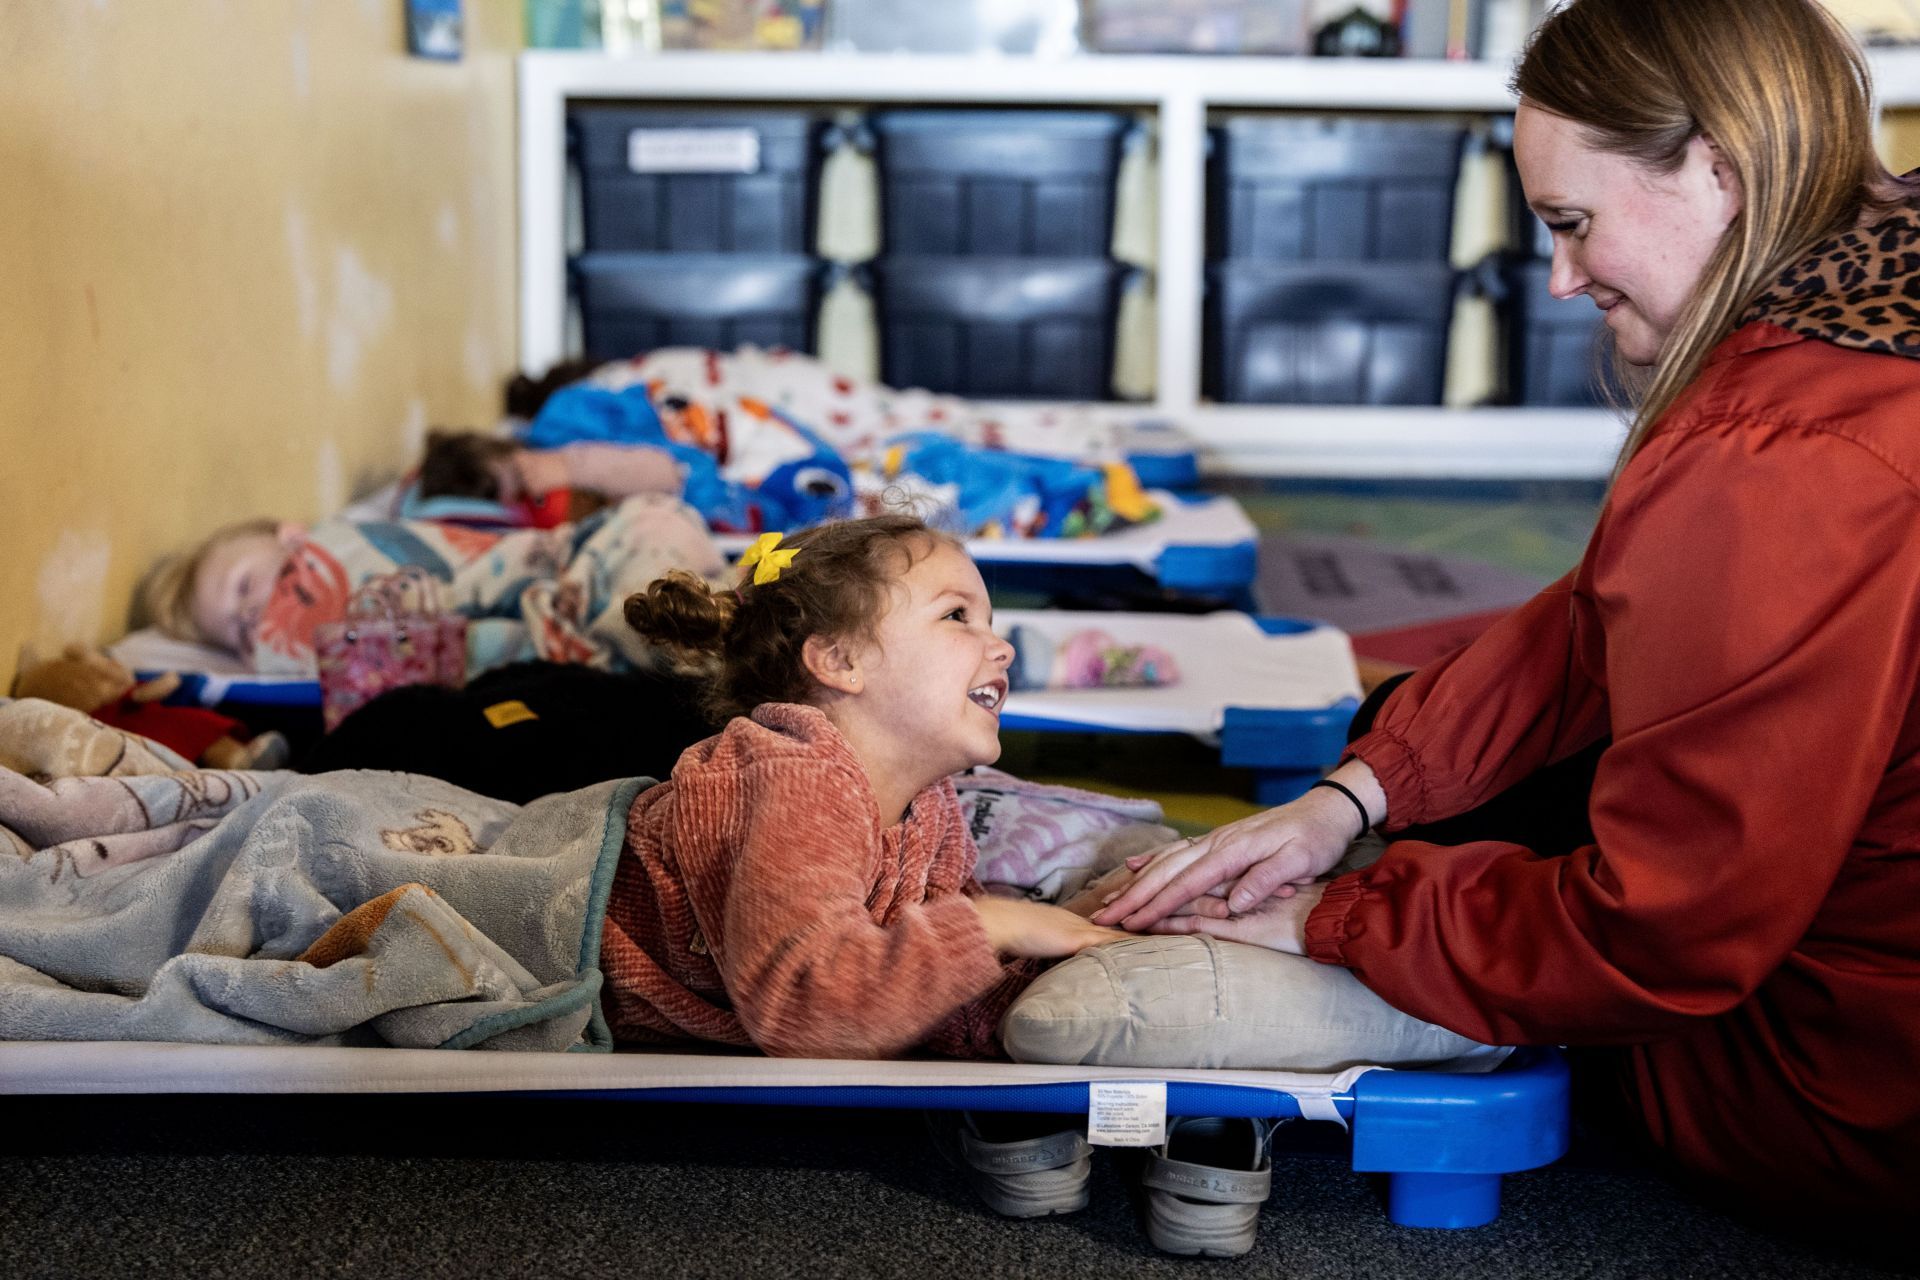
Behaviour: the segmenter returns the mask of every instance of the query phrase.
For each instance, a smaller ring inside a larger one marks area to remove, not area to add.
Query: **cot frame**
[[[1386,1175],[1386,1214],[1403,1227],[1464,1228],[1483,1225],[1498,1216],[1503,1176],[1549,1164],[1565,1153],[1569,1140],[1570,1073],[1563,1054],[1552,1048],[1521,1048],[1488,1073],[1363,1069],[1312,1090],[1313,1077],[1294,1076],[1295,1085],[1249,1083],[1267,1073],[941,1062],[825,1063],[706,1053],[532,1053],[249,1045],[215,1046],[150,1043],[0,1042],[0,1095],[467,1094],[558,1097],[646,1105],[706,1104],[1085,1113],[1094,1082],[1164,1081],[1169,1115],[1218,1115],[1337,1121],[1351,1129],[1353,1170]]]

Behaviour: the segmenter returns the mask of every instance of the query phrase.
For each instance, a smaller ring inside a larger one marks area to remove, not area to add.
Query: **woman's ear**
[[[847,642],[815,634],[808,637],[803,645],[802,659],[810,675],[823,687],[844,694],[856,693],[861,686],[861,670],[857,657]]]
[[[1704,148],[1710,175],[1722,202],[1720,210],[1725,225],[1729,225],[1744,209],[1744,187],[1737,170],[1727,158],[1717,142],[1707,134],[1696,135],[1689,145]]]

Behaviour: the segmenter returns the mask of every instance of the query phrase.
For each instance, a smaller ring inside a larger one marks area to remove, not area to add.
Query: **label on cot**
[[[753,128],[644,128],[630,131],[627,140],[627,158],[629,170],[636,173],[689,173],[752,174],[760,169],[760,138]]]
[[[516,699],[490,705],[483,710],[483,715],[496,730],[516,723],[539,719],[538,715],[523,702]]]
[[[1088,1139],[1091,1145],[1118,1147],[1156,1147],[1166,1139],[1166,1083],[1102,1081],[1089,1083]]]

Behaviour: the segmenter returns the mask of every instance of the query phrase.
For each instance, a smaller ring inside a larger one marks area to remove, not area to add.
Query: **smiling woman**
[[[1393,1007],[1483,1043],[1579,1045],[1575,1075],[1600,1127],[1634,1126],[1684,1172],[1780,1220],[1887,1230],[1910,1211],[1920,1160],[1920,704],[1920,184],[1890,176],[1872,152],[1871,94],[1861,56],[1815,0],[1571,0],[1543,25],[1519,69],[1518,159],[1530,204],[1554,226],[1556,292],[1591,296],[1623,354],[1646,371],[1636,422],[1581,565],[1471,643],[1369,699],[1336,780],[1366,812],[1329,788],[1166,851],[1095,920],[1248,941],[1345,967]],[[1330,877],[1360,820],[1389,832],[1386,850],[1370,867]]]
[[[1875,150],[1871,92],[1865,59],[1825,8],[1808,0],[1754,0],[1742,4],[1582,4],[1542,27],[1513,81],[1522,103],[1516,122],[1516,157],[1529,204],[1555,231],[1553,286],[1559,296],[1587,293],[1603,308],[1620,356],[1641,369],[1635,425],[1620,456],[1623,465],[1764,288],[1823,238],[1877,221],[1920,189],[1888,173]]]

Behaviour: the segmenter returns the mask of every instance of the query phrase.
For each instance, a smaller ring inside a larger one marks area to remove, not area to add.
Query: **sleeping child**
[[[715,591],[687,573],[673,573],[627,601],[627,620],[650,641],[714,660],[710,697],[724,730],[684,752],[670,778],[635,799],[603,931],[608,1016],[617,1039],[649,1041],[701,1040],[756,1047],[775,1056],[888,1057],[919,1046],[963,1058],[997,1055],[1000,1016],[1037,970],[1032,963],[1124,937],[1059,907],[983,895],[973,876],[976,854],[950,775],[996,760],[1011,646],[994,634],[984,583],[960,544],[909,517],[885,516],[820,526],[790,539],[768,533],[745,556],[738,589]]]
[[[353,591],[377,576],[404,567],[419,567],[440,584],[444,606],[486,623],[469,628],[469,671],[527,657],[608,667],[645,664],[649,657],[620,616],[624,597],[674,568],[717,579],[726,563],[696,513],[671,496],[649,495],[632,498],[581,521],[547,530],[488,531],[431,521],[356,521],[337,517],[308,527],[265,519],[219,529],[192,552],[160,566],[143,588],[147,611],[157,627],[172,637],[219,647],[247,659],[256,672],[311,677],[315,672],[314,636],[318,626],[344,618]]]
[[[622,499],[647,493],[678,497],[686,484],[682,468],[666,450],[647,446],[597,442],[580,442],[536,450],[509,438],[473,431],[431,430],[417,475],[401,496],[399,513],[403,518],[443,520],[486,527],[547,528],[581,518]]]

